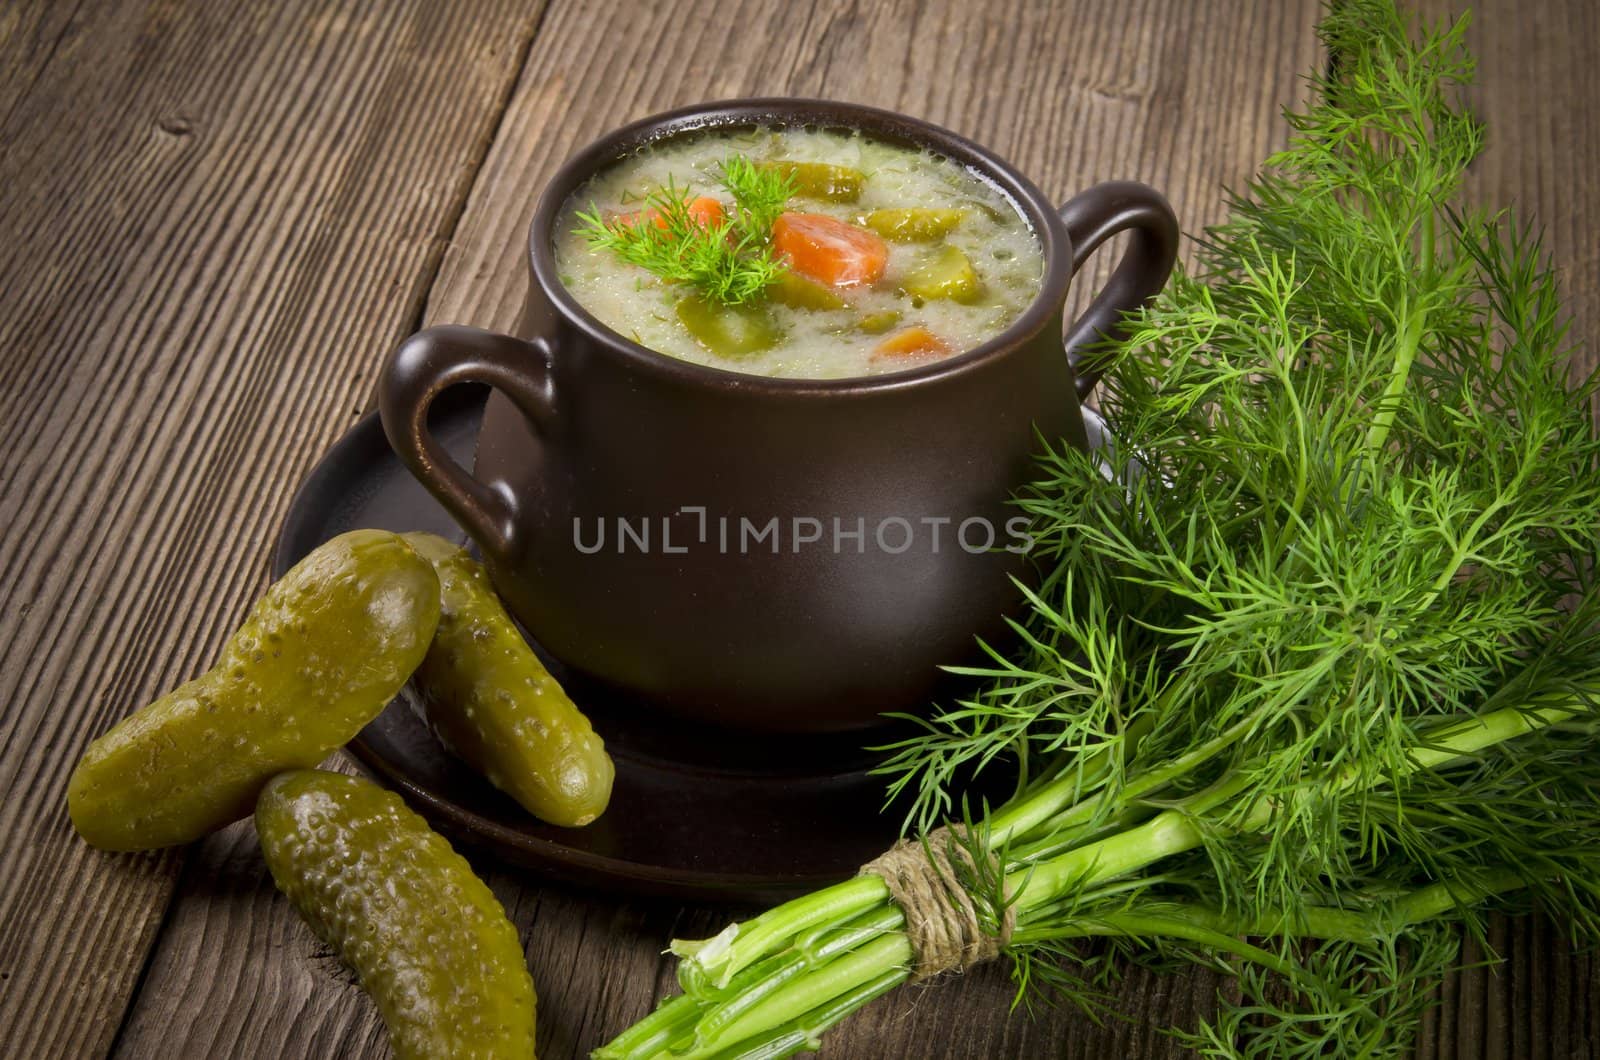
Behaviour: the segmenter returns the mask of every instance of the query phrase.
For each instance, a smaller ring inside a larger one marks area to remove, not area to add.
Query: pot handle
[[[1060,209],[1071,243],[1074,276],[1104,241],[1123,231],[1131,232],[1132,239],[1117,269],[1083,315],[1068,329],[1065,341],[1066,354],[1076,373],[1079,399],[1086,397],[1100,379],[1104,366],[1096,364],[1092,356],[1094,347],[1123,335],[1123,315],[1139,308],[1162,289],[1170,275],[1176,259],[1180,231],[1174,212],[1164,196],[1144,184],[1126,181],[1100,183],[1075,196]]]
[[[485,485],[447,454],[428,430],[427,416],[432,402],[449,387],[466,382],[485,383],[505,393],[535,426],[546,427],[552,417],[548,346],[540,340],[527,341],[471,327],[450,325],[428,328],[406,339],[385,361],[378,382],[380,418],[390,445],[408,469],[490,557],[508,557],[514,547],[516,499]]]

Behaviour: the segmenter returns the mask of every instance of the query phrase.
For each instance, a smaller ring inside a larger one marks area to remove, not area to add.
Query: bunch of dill
[[[1401,1049],[1433,978],[1457,958],[1457,927],[1418,927],[1403,903],[1429,886],[1444,915],[1482,937],[1485,910],[1539,904],[1590,941],[1600,926],[1600,757],[1593,741],[1600,684],[1600,443],[1589,411],[1597,380],[1568,381],[1570,352],[1554,279],[1535,240],[1508,217],[1456,206],[1464,170],[1482,148],[1484,129],[1452,95],[1472,74],[1462,20],[1414,40],[1391,0],[1350,0],[1332,8],[1321,29],[1337,72],[1319,83],[1321,104],[1291,119],[1294,136],[1203,240],[1198,269],[1178,277],[1109,356],[1103,411],[1131,475],[1109,482],[1082,453],[1058,452],[1024,504],[1037,518],[1049,580],[1036,599],[1022,656],[996,660],[986,693],[941,715],[891,763],[899,786],[918,788],[922,824],[950,811],[949,781],[961,765],[1014,755],[1037,775],[1077,771],[1098,819],[1110,823],[1165,806],[1200,807],[1201,845],[1103,901],[1066,902],[1063,919],[1167,906],[1200,922],[1292,938],[1327,908],[1365,916],[1368,927],[1306,956],[1284,941],[1294,989],[1272,1001],[1259,965],[1245,971],[1252,1000],[1196,1040],[1214,1055],[1319,1055],[1320,1048]],[[1438,734],[1502,708],[1525,710],[1529,729],[1431,770],[1417,765]]]

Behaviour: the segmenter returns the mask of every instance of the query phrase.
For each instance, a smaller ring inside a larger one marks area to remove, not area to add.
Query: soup
[[[674,137],[650,145],[577,188],[558,218],[555,252],[561,280],[583,307],[611,329],[651,349],[698,364],[764,375],[812,378],[849,377],[903,370],[973,348],[1006,329],[1035,298],[1044,266],[1037,237],[1009,200],[969,169],[930,151],[880,141],[858,132],[788,127],[765,127]]]

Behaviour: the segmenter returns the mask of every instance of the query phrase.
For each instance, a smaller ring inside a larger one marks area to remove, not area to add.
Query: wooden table
[[[366,407],[379,357],[424,322],[510,326],[523,288],[522,237],[540,185],[570,151],[621,122],[683,102],[752,94],[825,95],[906,110],[987,142],[1059,198],[1102,178],[1139,178],[1167,191],[1189,232],[1222,216],[1222,187],[1239,184],[1287,132],[1278,110],[1304,97],[1303,75],[1326,61],[1312,32],[1320,0],[1063,0],[1059,3],[670,0],[622,5],[586,0],[180,2],[20,2],[0,6],[0,792],[0,1056],[313,1057],[386,1055],[375,1010],[272,889],[246,823],[182,852],[108,857],[75,840],[64,813],[65,778],[87,742],[137,705],[204,668],[266,580],[266,553],[300,477]],[[1590,366],[1600,331],[1600,133],[1600,18],[1590,0],[1484,0],[1471,38],[1482,62],[1473,100],[1490,122],[1491,146],[1470,181],[1479,202],[1518,205],[1544,225]],[[649,1010],[673,980],[664,940],[716,930],[728,911],[628,902],[567,890],[481,863],[523,935],[540,992],[541,1056],[579,1057]],[[1074,1012],[1008,1016],[1006,978],[998,968],[883,999],[828,1040],[827,1058],[1169,1056],[1177,1051],[1156,1028],[1191,1023],[1225,985],[1211,974],[1131,975],[1119,993],[1132,1022],[1097,1027]],[[1600,1040],[1600,969],[1533,920],[1495,928],[1503,970],[1451,980],[1421,1048],[1429,1056],[1590,1056]]]

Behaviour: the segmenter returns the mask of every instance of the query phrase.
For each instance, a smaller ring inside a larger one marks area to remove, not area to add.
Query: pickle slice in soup
[[[960,224],[964,211],[957,209],[919,208],[873,210],[864,217],[866,225],[883,238],[896,242],[932,242],[946,235]]]
[[[858,170],[843,166],[812,162],[770,161],[757,164],[791,177],[796,194],[803,197],[841,203],[854,203],[860,198],[866,175]]]
[[[786,270],[778,281],[768,288],[768,295],[773,301],[791,308],[813,310],[832,310],[842,308],[846,302],[829,287],[791,271]]]
[[[966,303],[977,300],[983,293],[983,284],[967,255],[956,246],[946,245],[922,255],[901,280],[901,288],[913,297],[927,299],[945,299]]]
[[[726,306],[713,303],[697,295],[691,295],[680,301],[676,308],[676,315],[693,337],[708,350],[721,357],[738,358],[772,348],[782,337],[782,330],[761,307],[749,305]]]

